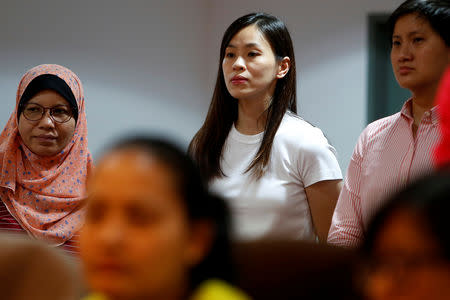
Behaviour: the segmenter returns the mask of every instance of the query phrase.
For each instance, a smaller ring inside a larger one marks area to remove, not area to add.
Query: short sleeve
[[[309,139],[300,149],[298,163],[298,171],[305,187],[307,187],[315,183],[326,180],[337,180],[342,179],[342,173],[336,157],[336,150],[328,142],[319,129],[315,128],[315,133],[313,138]]]

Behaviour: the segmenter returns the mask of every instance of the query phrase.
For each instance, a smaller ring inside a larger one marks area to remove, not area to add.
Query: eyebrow
[[[34,100],[31,100],[29,101],[24,105],[29,104],[33,104],[42,106],[44,106],[38,103],[32,101]],[[69,107],[71,106],[68,104],[62,103],[64,104],[57,104],[53,106],[50,107],[64,106]]]
[[[244,46],[247,48],[260,47],[258,43],[249,43]],[[228,44],[227,48],[237,48],[236,46],[232,44]]]
[[[425,32],[423,31],[412,31],[414,32],[410,32],[406,35],[409,36],[411,36],[417,34],[422,34]],[[397,35],[393,35],[392,38],[401,38],[401,36]]]

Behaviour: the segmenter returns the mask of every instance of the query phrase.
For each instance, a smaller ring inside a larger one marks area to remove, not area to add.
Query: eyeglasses
[[[44,107],[38,104],[34,103],[28,103],[24,105],[22,113],[25,118],[30,121],[38,121],[42,119],[48,109],[50,113],[50,117],[54,122],[59,123],[64,123],[70,120],[73,116],[72,111],[69,106],[63,105],[59,105],[52,107]]]

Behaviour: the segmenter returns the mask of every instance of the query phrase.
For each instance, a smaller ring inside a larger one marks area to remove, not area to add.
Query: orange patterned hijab
[[[16,97],[16,106],[0,137],[0,198],[4,203],[11,214],[30,235],[56,246],[68,241],[82,226],[84,211],[82,204],[85,194],[86,181],[93,168],[92,159],[88,149],[86,117],[83,88],[80,80],[73,72],[66,68],[58,65],[39,65],[28,71],[22,78],[19,84]],[[73,92],[78,106],[78,119],[72,140],[61,152],[52,157],[45,157],[39,156],[30,151],[23,143],[18,131],[18,121],[17,112],[20,99],[28,84],[35,78],[44,74],[50,74],[55,75],[64,80]]]

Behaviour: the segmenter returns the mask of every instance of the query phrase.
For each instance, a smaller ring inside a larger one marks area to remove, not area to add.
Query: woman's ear
[[[290,58],[286,56],[280,61],[278,71],[276,76],[278,80],[282,78],[289,72],[291,63]]]

